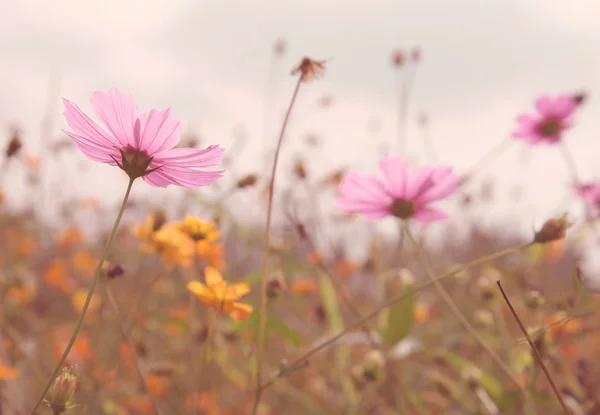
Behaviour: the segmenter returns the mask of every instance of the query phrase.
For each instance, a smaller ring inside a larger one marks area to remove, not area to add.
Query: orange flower
[[[314,265],[322,265],[324,262],[323,258],[320,253],[316,252],[317,251],[313,251],[309,253],[307,258],[308,262]]]
[[[98,259],[88,251],[79,251],[72,257],[71,262],[74,270],[79,274],[87,275],[91,275],[95,269],[98,263]]]
[[[149,374],[145,376],[146,384],[148,388],[149,393],[159,398],[165,397],[167,390],[167,381],[169,380],[154,374]]]
[[[36,292],[33,284],[26,284],[20,283],[15,285],[8,288],[6,294],[6,299],[11,302],[15,304],[28,304],[34,297]]]
[[[73,347],[68,356],[68,362],[72,364],[80,364],[91,359],[93,353],[91,340],[86,333],[80,333],[75,340]],[[61,356],[68,342],[68,338],[70,337],[70,328],[64,327],[60,327],[57,334],[61,340],[54,347],[55,355],[57,359]]]
[[[425,322],[429,320],[431,316],[431,308],[429,305],[422,302],[417,302],[414,306],[413,313],[414,311],[414,318],[417,323],[421,323]]]
[[[154,413],[154,407],[151,401],[147,397],[141,396],[132,396],[127,399],[125,404],[127,408],[135,413],[146,414]]]
[[[68,294],[72,293],[74,291],[75,287],[72,281],[69,277],[67,273],[67,267],[65,263],[62,259],[55,259],[50,262],[46,268],[44,272],[44,279],[47,285]]]
[[[18,376],[18,371],[15,369],[11,367],[7,366],[2,362],[0,360],[0,380],[13,379],[17,378]]]
[[[77,225],[72,225],[63,232],[63,233],[59,235],[57,243],[62,250],[68,250],[80,243],[83,239],[83,234]]]
[[[246,295],[250,292],[250,287],[248,283],[243,282],[229,286],[216,269],[211,267],[205,267],[205,277],[206,285],[197,281],[192,281],[187,284],[187,288],[195,294],[199,300],[208,306],[214,308],[222,313],[230,315],[234,320],[239,321],[246,319],[251,314],[253,310],[252,306],[242,303],[236,302],[242,297]]]
[[[314,279],[306,278],[301,278],[303,279],[298,279],[292,282],[291,287],[291,291],[297,294],[302,295],[314,294],[319,291],[319,287],[317,283]]]
[[[72,304],[76,313],[80,314],[83,308],[86,299],[88,294],[88,289],[78,289],[72,296]],[[94,318],[96,314],[100,311],[102,304],[98,294],[94,293],[92,297],[89,304],[87,313],[85,318],[89,317]]]
[[[347,259],[341,259],[335,264],[337,274],[342,278],[346,278],[353,274],[357,267],[354,263]]]
[[[556,262],[562,258],[566,252],[567,248],[567,245],[564,240],[557,240],[548,243],[544,245],[543,258],[544,261],[552,263]]]
[[[199,393],[197,397],[197,401],[196,405],[197,409],[201,410],[203,414],[208,415],[220,415],[222,412],[217,402],[211,393],[203,391]],[[192,395],[188,395],[185,400],[185,407],[187,411],[192,411],[192,403],[193,397]]]
[[[18,244],[17,253],[22,256],[27,256],[31,254],[35,251],[37,247],[35,241],[31,236],[27,235],[23,235],[20,239]]]
[[[1,189],[0,191],[0,206],[5,200],[5,195],[3,191]]]
[[[574,318],[566,320],[567,316],[565,312],[559,312],[552,315],[545,319],[546,326],[552,326],[549,331],[552,339],[555,340],[559,337],[564,334],[569,334],[578,332],[581,328],[582,324],[582,320]]]

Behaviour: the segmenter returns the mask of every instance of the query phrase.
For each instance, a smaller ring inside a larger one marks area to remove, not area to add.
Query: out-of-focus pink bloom
[[[589,209],[590,214],[595,218],[600,217],[600,184],[574,184],[573,188],[576,194],[584,200]]]
[[[537,144],[541,142],[552,144],[561,140],[563,132],[572,126],[573,122],[571,117],[578,105],[577,99],[569,95],[561,95],[555,98],[547,96],[542,96],[535,101],[536,114],[522,114],[517,117],[518,128],[511,135],[518,139],[522,139],[529,144]]]
[[[196,169],[213,167],[219,164],[223,150],[216,144],[205,149],[185,148],[173,148],[179,143],[181,135],[180,122],[168,109],[163,111],[155,110],[140,114],[132,96],[121,92],[113,88],[106,93],[98,91],[93,94],[91,99],[93,111],[104,124],[106,131],[85,114],[71,101],[63,99],[65,109],[64,114],[71,131],[64,131],[87,157],[95,161],[119,166],[132,178],[142,177],[148,183],[154,186],[165,187],[172,184],[191,188],[208,185],[223,175],[221,171],[201,171]]]
[[[426,223],[444,219],[448,216],[444,212],[428,207],[431,203],[445,198],[452,194],[458,187],[459,179],[449,167],[438,166],[422,167],[413,172],[408,171],[405,161],[401,157],[387,156],[381,160],[380,165],[381,178],[363,175],[356,173],[349,173],[344,177],[340,186],[340,194],[337,200],[338,207],[348,213],[359,213],[372,220],[379,219],[388,215],[392,215],[401,219],[407,219],[411,218]]]

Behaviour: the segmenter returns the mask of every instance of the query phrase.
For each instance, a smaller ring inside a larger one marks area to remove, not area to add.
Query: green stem
[[[428,276],[433,283],[435,289],[451,311],[467,331],[471,334],[494,361],[519,389],[527,401],[531,402],[528,393],[520,384],[516,376],[511,369],[498,355],[492,348],[479,334],[476,330],[469,322],[465,316],[460,310],[450,295],[436,278],[435,273],[429,261],[425,256],[418,243],[410,231],[407,221],[403,225],[405,228],[406,234],[416,249],[417,256]]]
[[[256,414],[262,393],[262,373],[264,361],[264,355],[265,339],[267,316],[267,298],[266,291],[267,285],[268,263],[270,247],[270,231],[272,216],[273,199],[276,174],[281,147],[290,116],[296,100],[304,76],[300,76],[297,81],[289,106],[286,113],[278,139],[273,162],[270,180],[268,197],[267,216],[265,229],[263,266],[260,283],[260,302],[259,327],[257,343],[256,360],[257,367],[256,376],[256,389],[252,414]]]
[[[134,179],[130,179],[121,206],[114,224],[95,271],[92,282],[81,312],[70,339],[65,350],[62,355],[52,375],[46,385],[40,397],[30,414],[34,415],[37,410],[43,401],[54,380],[61,368],[74,344],[78,334],[81,328],[94,291],[99,279],[103,265],[113,241],[122,217],[133,185]]]
[[[375,317],[382,311],[407,297],[444,279],[460,273],[472,267],[477,266],[502,257],[529,247],[531,243],[511,247],[501,251],[474,260],[468,263],[456,268],[441,276],[432,279],[400,294],[384,303],[375,310],[368,314],[360,318],[343,330],[306,352],[301,356],[290,363],[285,370],[279,372],[261,386],[262,392],[270,386],[280,377],[299,369],[306,367],[307,360],[339,339],[349,332],[361,326],[367,321]],[[386,278],[384,275],[380,278]]]

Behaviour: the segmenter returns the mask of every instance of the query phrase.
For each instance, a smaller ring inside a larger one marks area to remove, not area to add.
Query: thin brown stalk
[[[508,306],[520,329],[527,339],[530,346],[533,351],[535,356],[549,383],[554,393],[561,405],[566,415],[571,415],[571,412],[565,403],[556,386],[535,344],[532,340],[511,303],[506,294],[498,279],[497,284]]]
[[[143,374],[141,370],[135,348],[125,328],[119,307],[109,285],[105,283],[105,290],[106,296],[115,316],[122,336],[127,344],[133,359],[135,368],[141,385],[144,392],[148,397],[156,414],[160,414],[156,401],[150,392]]]
[[[268,263],[270,244],[270,231],[272,215],[273,198],[277,167],[282,143],[286,128],[302,82],[302,76],[299,76],[289,106],[286,113],[278,139],[277,146],[275,152],[269,187],[267,214],[264,239],[264,250],[263,267],[261,277],[259,334],[258,332],[256,362],[256,389],[254,405],[252,414],[256,414],[263,389],[262,386],[262,371],[263,367],[265,336],[267,316],[267,292],[266,294],[268,270]]]
[[[380,305],[377,309],[362,317],[338,333],[327,340],[309,350],[289,364],[286,370],[280,371],[265,383],[262,387],[263,391],[273,384],[278,378],[296,370],[306,367],[309,358],[323,350],[346,334],[359,327],[369,320],[377,316],[380,312],[405,298],[442,280],[462,272],[472,267],[480,265],[516,252],[528,247],[532,244],[528,243],[511,247],[490,255],[476,259],[445,274],[429,281],[416,286]]]
[[[402,78],[402,72],[399,68],[396,73],[396,81],[398,93],[399,106],[398,111],[398,124],[397,153],[401,156],[406,156],[407,148],[407,123],[410,94],[414,83],[418,66],[412,64],[408,69],[408,73]]]

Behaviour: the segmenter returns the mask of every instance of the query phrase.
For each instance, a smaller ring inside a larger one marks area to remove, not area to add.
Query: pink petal
[[[75,104],[68,100],[63,98],[63,102],[65,107],[64,115],[69,126],[77,136],[87,140],[89,143],[93,143],[98,149],[101,148],[111,149],[115,148],[118,144],[116,140],[105,132],[92,120],[79,109]]]
[[[389,215],[389,210],[388,205],[381,204],[373,201],[358,201],[346,200],[342,198],[338,198],[336,201],[337,207],[341,210],[348,213],[359,213],[370,219],[378,219],[387,215]]]
[[[405,198],[409,200],[413,200],[417,197],[429,187],[433,185],[432,176],[436,168],[428,167],[418,169],[413,175],[407,177],[407,185],[405,194]]]
[[[383,185],[379,180],[373,177],[366,176],[355,173],[348,173],[343,179],[339,189],[340,193],[347,199],[362,200],[369,200],[380,201],[384,203],[390,200],[389,194],[388,196]]]
[[[549,96],[541,96],[536,100],[535,105],[536,109],[538,113],[545,117],[545,116],[552,115],[552,111],[554,102],[553,102]]]
[[[203,168],[215,166],[219,164],[224,150],[217,145],[213,145],[205,149],[183,148],[178,148],[167,150],[157,154],[154,159],[155,164],[160,165],[164,164],[183,167],[190,167]]]
[[[417,200],[418,204],[424,205],[444,198],[449,196],[458,188],[459,182],[459,177],[453,174],[451,168],[441,167],[435,170],[432,174],[432,178],[434,182],[434,185],[425,190],[419,197]]]
[[[393,156],[386,156],[381,161],[379,166],[382,173],[384,182],[386,185],[388,193],[393,197],[398,199],[402,198],[406,198],[406,189],[408,181],[408,174],[406,164],[402,158]]]
[[[411,218],[424,223],[429,223],[431,222],[443,220],[447,218],[447,214],[441,211],[430,208],[420,208]]]
[[[72,138],[78,148],[83,152],[85,156],[94,161],[116,165],[114,161],[111,157],[111,153],[114,157],[118,156],[118,152],[115,149],[112,153],[109,149],[99,146],[96,143],[74,133],[68,131],[62,130],[71,138]]]
[[[145,151],[151,156],[172,148],[179,142],[181,133],[179,120],[171,114],[171,109],[160,111],[154,109],[149,112],[141,115],[135,124],[134,129],[136,148]]]
[[[571,96],[563,95],[557,98],[552,109],[552,114],[556,117],[565,118],[571,115],[575,110],[577,106],[577,103]]]
[[[103,122],[108,129],[119,142],[122,147],[135,146],[134,133],[134,126],[139,114],[138,108],[132,96],[128,94],[124,94],[115,88],[112,88],[106,93],[99,91],[94,92],[91,100],[93,109],[96,114]]]
[[[190,188],[194,188],[209,185],[219,178],[223,176],[223,171],[199,171],[187,168],[164,165],[157,170],[143,177],[145,181],[153,185],[161,187],[165,187],[171,184]]]

